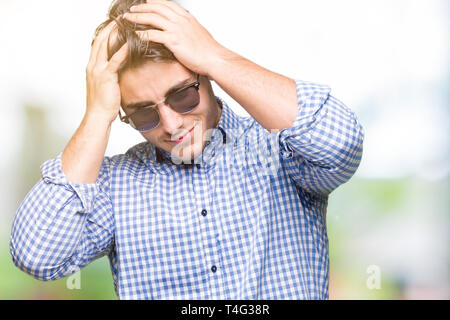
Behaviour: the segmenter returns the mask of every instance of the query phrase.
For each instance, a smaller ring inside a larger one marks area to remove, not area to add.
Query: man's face
[[[204,138],[206,130],[216,128],[221,116],[221,111],[214,96],[209,79],[200,76],[200,104],[192,111],[186,114],[178,113],[165,103],[158,106],[160,124],[154,129],[140,133],[154,146],[166,151],[187,162],[201,154],[207,142]],[[125,112],[128,116],[137,110],[127,106],[143,102],[152,102],[147,105],[163,102],[166,98],[166,92],[183,81],[185,86],[193,83],[197,80],[197,76],[178,62],[168,63],[158,63],[148,62],[138,68],[125,70],[120,76],[120,85],[122,104]],[[179,137],[184,137],[180,142]]]

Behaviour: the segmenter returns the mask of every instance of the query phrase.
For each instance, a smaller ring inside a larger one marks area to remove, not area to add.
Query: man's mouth
[[[181,143],[192,135],[193,130],[194,132],[195,125],[193,128],[182,136],[175,140],[170,140],[170,143],[177,144]]]

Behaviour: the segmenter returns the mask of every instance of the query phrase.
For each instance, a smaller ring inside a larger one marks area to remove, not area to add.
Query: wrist
[[[217,82],[217,78],[218,78],[222,75],[227,73],[231,64],[238,59],[241,58],[239,55],[224,47],[220,47],[214,55],[214,57],[208,65],[207,70],[207,75],[210,80]]]

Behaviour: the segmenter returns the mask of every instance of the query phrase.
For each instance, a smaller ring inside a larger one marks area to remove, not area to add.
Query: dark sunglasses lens
[[[146,110],[142,110],[135,113],[130,117],[130,120],[133,124],[137,130],[142,132],[151,130],[157,127],[159,123],[159,117],[158,112],[154,109],[150,109]]]
[[[194,87],[190,87],[186,89],[172,95],[167,99],[167,103],[177,112],[183,114],[192,111],[196,107],[197,107],[200,101],[200,96],[198,90]]]
[[[197,87],[190,87],[177,93],[175,93],[168,97],[167,102],[171,107],[175,111],[182,114],[190,112],[198,106],[200,101],[200,96]],[[129,118],[130,122],[137,130],[142,132],[151,130],[155,128],[159,125],[160,121],[158,112],[154,109],[144,109],[132,114]]]

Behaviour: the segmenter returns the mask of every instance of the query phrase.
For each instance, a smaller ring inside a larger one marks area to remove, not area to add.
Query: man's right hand
[[[108,62],[108,41],[117,37],[117,28],[115,22],[110,22],[97,36],[93,43],[89,63],[87,67],[87,103],[85,115],[79,127],[67,145],[62,155],[62,170],[70,182],[82,184],[89,183],[95,183],[98,177],[108,142],[112,123],[116,119],[120,109],[121,98],[118,75],[118,70],[128,54],[128,47],[126,43]]]
[[[119,85],[118,72],[119,68],[126,58],[128,54],[128,45],[126,43],[108,61],[108,49],[109,41],[114,41],[117,36],[117,25],[115,21],[111,21],[103,30],[99,32],[94,41],[92,46],[90,58],[86,70],[87,96],[87,104],[86,115],[104,119],[110,123],[116,119],[120,109],[121,101],[121,97]]]

